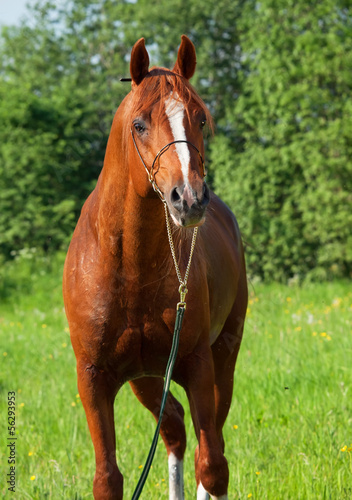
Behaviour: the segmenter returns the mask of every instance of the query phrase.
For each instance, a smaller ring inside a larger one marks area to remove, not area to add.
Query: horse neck
[[[163,205],[159,199],[148,199],[142,198],[135,192],[130,182],[128,188],[124,206],[123,247],[124,267],[126,271],[129,268],[140,276],[147,275],[153,270],[151,274],[155,274],[155,269],[160,261],[169,256],[170,252],[168,245],[164,211]]]
[[[124,145],[127,141],[127,135],[118,130],[118,122],[112,128],[107,147],[103,170],[97,187],[99,203],[98,217],[97,221],[101,247],[104,247],[104,253],[115,257],[128,275],[148,279],[146,275],[157,266],[157,262],[168,260],[170,253],[168,243],[163,204],[158,197],[142,197],[137,193],[131,180],[128,162],[128,154]],[[146,175],[142,163],[140,165],[142,175]],[[137,169],[140,160],[137,158]]]

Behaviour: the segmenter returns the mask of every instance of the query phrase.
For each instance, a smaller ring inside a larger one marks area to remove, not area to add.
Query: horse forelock
[[[139,115],[147,114],[153,109],[157,109],[157,119],[162,120],[165,115],[165,101],[171,98],[176,106],[179,101],[183,104],[187,118],[191,123],[192,117],[192,113],[199,110],[203,111],[209,128],[212,133],[213,129],[213,121],[210,113],[206,105],[189,82],[184,77],[165,68],[155,67],[150,70],[144,79],[132,92],[132,98],[131,113],[134,115]]]

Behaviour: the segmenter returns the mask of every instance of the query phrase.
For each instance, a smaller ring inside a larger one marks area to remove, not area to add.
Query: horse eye
[[[201,129],[203,129],[204,128],[206,124],[206,120],[202,120],[200,124]]]
[[[134,122],[136,123],[133,123],[134,128],[136,131],[136,132],[140,133],[144,132],[145,128],[145,126],[143,124],[139,122]]]

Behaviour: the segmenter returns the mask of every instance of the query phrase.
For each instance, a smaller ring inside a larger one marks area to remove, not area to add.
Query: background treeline
[[[350,0],[263,0],[259,2],[252,0],[136,0],[64,1],[56,2],[41,1],[31,8],[31,19],[19,27],[3,27],[0,42],[0,259],[6,260],[22,249],[33,247],[50,251],[66,247],[85,198],[94,186],[102,166],[107,138],[114,112],[129,89],[129,84],[119,82],[119,77],[128,75],[130,48],[139,37],[145,37],[153,64],[172,67],[182,32],[188,34],[196,45],[198,60],[197,72],[192,82],[211,110],[217,127],[215,137],[209,140],[207,157],[211,184],[237,215],[245,242],[249,274],[266,280],[317,279],[352,276],[352,8]]]

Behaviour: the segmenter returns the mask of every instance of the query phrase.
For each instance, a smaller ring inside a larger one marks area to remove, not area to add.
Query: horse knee
[[[123,477],[116,465],[114,466],[110,465],[109,470],[101,473],[96,471],[93,483],[93,492],[94,500],[123,500]]]
[[[200,456],[198,451],[200,447],[197,447],[195,455],[195,463],[197,486],[201,485],[207,493],[208,492],[213,498],[225,497],[227,493],[229,478],[229,472],[227,460],[224,455],[220,452],[212,454],[211,452],[205,457]]]
[[[172,454],[171,453],[177,457],[177,459],[182,460],[185,452],[186,446],[186,434],[183,417],[184,413],[183,409],[180,404],[179,407],[175,407],[173,413],[164,414],[164,416],[161,428],[161,434],[167,449],[168,455]]]

